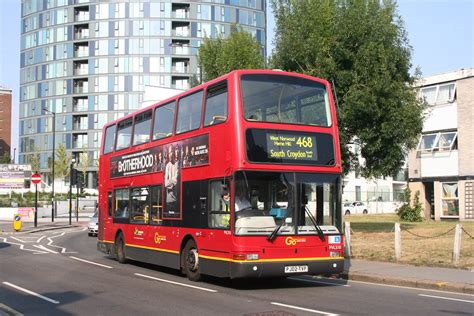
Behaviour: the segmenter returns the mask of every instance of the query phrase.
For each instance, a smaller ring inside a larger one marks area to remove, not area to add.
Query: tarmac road
[[[0,234],[0,315],[14,314],[14,310],[25,315],[230,315],[398,315],[443,315],[447,314],[472,315],[474,308],[473,295],[341,280],[313,278],[309,276],[284,279],[230,281],[225,279],[208,278],[205,282],[191,282],[176,271],[138,263],[120,264],[96,250],[96,238],[88,237],[83,226],[17,235]]]

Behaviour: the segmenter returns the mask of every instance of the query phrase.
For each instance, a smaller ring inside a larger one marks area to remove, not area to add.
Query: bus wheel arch
[[[116,258],[119,263],[126,263],[127,261],[125,249],[125,240],[123,232],[119,229],[116,234],[115,241],[114,245]]]
[[[195,241],[192,237],[188,236],[188,237],[184,239],[182,244],[181,251],[181,255],[180,259],[182,272],[187,276],[189,280],[193,281],[197,281],[201,280],[201,276],[199,263],[199,258],[198,249],[197,245]]]

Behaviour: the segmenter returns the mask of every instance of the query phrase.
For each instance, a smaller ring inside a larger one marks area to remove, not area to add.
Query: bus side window
[[[227,82],[225,81],[217,84],[213,86],[208,88],[206,95],[205,113],[204,122],[204,126],[208,126],[218,124],[226,121],[228,113],[228,99]]]
[[[160,185],[156,186],[152,186],[150,189],[150,200],[151,204],[150,217],[150,224],[155,225],[161,225],[162,223],[161,215],[162,207],[162,187],[163,186]]]
[[[229,185],[227,182],[225,187],[222,180],[216,181],[210,181],[210,193],[209,222],[211,228],[217,228],[230,229],[230,204]]]
[[[131,190],[131,222],[141,224],[148,224],[150,203],[149,202],[149,191],[148,187],[136,187]]]
[[[126,189],[119,189],[115,190],[114,194],[115,198],[114,219],[114,221],[118,220],[118,222],[128,222],[129,218],[130,208],[130,201],[129,190],[128,188]]]
[[[112,196],[112,192],[108,192],[107,197],[107,203],[108,217],[111,217],[112,215],[113,203]]]
[[[193,94],[185,96],[179,100],[178,106],[178,110],[176,126],[176,133],[181,133],[200,128],[202,108],[203,92],[202,90]]]

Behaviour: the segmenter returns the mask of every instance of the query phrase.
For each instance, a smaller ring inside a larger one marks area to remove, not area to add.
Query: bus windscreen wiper
[[[305,210],[307,214],[314,226],[316,230],[321,241],[325,241],[325,239],[324,234],[322,230],[317,223],[316,219],[313,216],[309,210],[307,206],[305,206]]]
[[[286,218],[269,234],[269,236],[267,238],[268,241],[273,242],[274,239],[276,238],[277,234],[285,222]]]

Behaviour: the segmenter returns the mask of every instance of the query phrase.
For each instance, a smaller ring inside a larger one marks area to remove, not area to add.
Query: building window
[[[455,101],[456,87],[456,83],[450,83],[422,88],[421,87],[420,94],[421,98],[425,100],[429,105],[435,105],[442,104],[451,103]]]
[[[422,153],[437,151],[449,151],[457,149],[457,131],[451,131],[449,132],[440,132],[427,134],[423,135],[419,143],[417,150]]]
[[[442,183],[442,198],[443,216],[459,216],[459,206],[458,187],[458,183]]]

